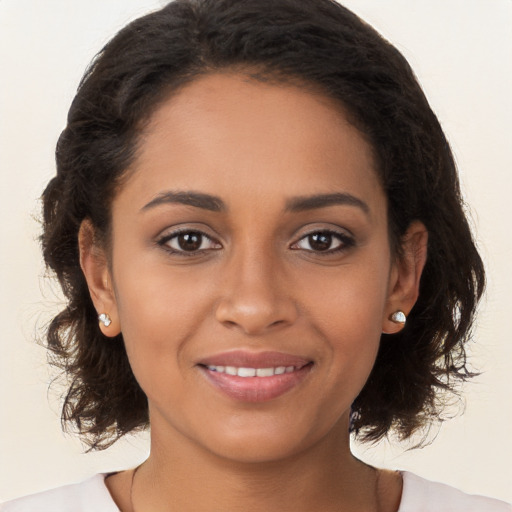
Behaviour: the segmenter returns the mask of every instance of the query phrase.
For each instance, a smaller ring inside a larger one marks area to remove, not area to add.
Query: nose
[[[286,283],[285,273],[268,253],[264,254],[240,255],[227,264],[228,269],[224,275],[220,291],[221,295],[216,307],[216,319],[227,327],[239,329],[248,335],[258,335],[293,324],[296,320],[298,315],[298,308],[292,297],[292,290]]]

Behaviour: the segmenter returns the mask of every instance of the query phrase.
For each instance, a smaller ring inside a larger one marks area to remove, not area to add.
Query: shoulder
[[[403,480],[403,490],[401,503],[398,512],[512,512],[512,506],[502,501],[481,496],[467,494],[450,486],[424,479],[412,473],[406,472],[402,472]]]
[[[107,488],[104,483],[105,475],[99,474],[91,478],[80,483],[65,486],[34,494],[13,500],[0,505],[0,512],[120,512],[112,499]]]

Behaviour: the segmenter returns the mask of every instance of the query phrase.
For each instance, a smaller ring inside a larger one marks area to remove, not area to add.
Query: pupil
[[[309,236],[309,240],[310,246],[314,249],[318,251],[324,251],[329,249],[331,245],[332,239],[332,235],[328,233],[317,233]]]
[[[190,233],[183,233],[178,236],[178,243],[181,249],[187,251],[193,251],[199,249],[201,245],[201,234],[192,232]]]

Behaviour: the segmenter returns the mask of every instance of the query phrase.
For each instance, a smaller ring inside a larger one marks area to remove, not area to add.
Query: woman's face
[[[213,74],[196,80],[164,103],[155,113],[143,136],[138,156],[127,181],[113,202],[111,273],[113,296],[102,303],[122,331],[133,372],[148,398],[153,438],[202,448],[221,456],[244,461],[264,461],[289,456],[320,442],[346,436],[350,406],[363,386],[374,364],[382,330],[389,325],[388,316],[396,309],[400,272],[390,255],[385,196],[378,180],[370,147],[358,131],[347,122],[341,109],[328,99],[291,86],[260,83],[237,74]]]

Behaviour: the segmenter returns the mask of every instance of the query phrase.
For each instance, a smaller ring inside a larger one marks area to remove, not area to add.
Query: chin
[[[215,438],[203,439],[204,446],[209,446],[209,451],[213,454],[236,463],[255,464],[270,464],[289,459],[304,453],[323,440],[327,442],[332,437],[338,438],[337,432],[341,432],[340,428],[313,428],[309,425],[300,425],[300,422],[296,422],[292,425],[288,424],[280,424],[276,421],[271,423],[253,421],[244,428],[240,425],[236,428],[217,429]]]
[[[248,440],[237,443],[232,442],[223,446],[217,446],[212,453],[221,458],[231,461],[231,463],[246,464],[271,464],[292,458],[303,451],[304,447],[289,444],[289,443],[275,441],[267,439],[259,439],[257,440]]]

